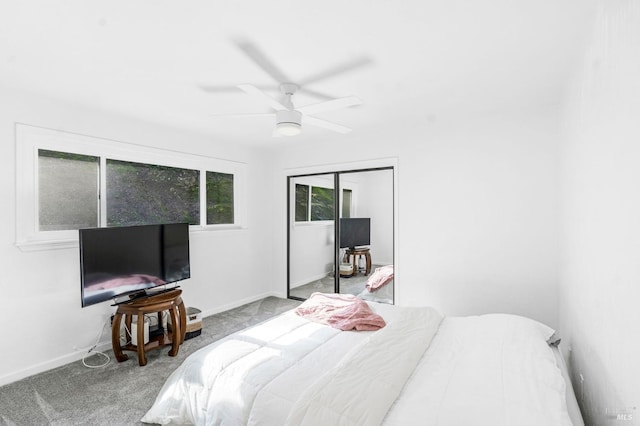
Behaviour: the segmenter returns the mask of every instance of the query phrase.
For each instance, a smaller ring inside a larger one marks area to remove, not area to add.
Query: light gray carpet
[[[79,361],[0,387],[0,424],[9,426],[18,425],[123,425],[142,424],[140,420],[153,403],[157,394],[169,375],[188,355],[212,342],[232,333],[265,320],[300,305],[297,301],[269,297],[204,319],[202,335],[183,342],[176,357],[168,357],[169,347],[148,352],[148,365],[142,367],[138,365],[136,353],[126,351],[130,359],[119,364],[115,359],[111,350],[107,352],[112,361],[105,368],[95,369],[86,368]],[[101,363],[101,359],[87,358],[87,363]]]

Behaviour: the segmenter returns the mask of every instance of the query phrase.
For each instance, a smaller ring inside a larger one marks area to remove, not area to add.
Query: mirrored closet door
[[[394,212],[393,197],[393,169],[380,170],[340,173],[340,184],[342,200],[339,223],[339,292],[357,295],[363,299],[389,303],[393,303],[393,254],[393,216]]]
[[[300,299],[306,299],[314,292],[334,293],[335,289],[334,277],[335,247],[335,215],[334,174],[302,176],[289,179],[289,263],[288,267],[289,283],[289,297]]]
[[[394,296],[393,269],[394,249],[394,177],[393,168],[374,169],[346,171],[314,175],[294,176],[288,177],[288,297],[300,300],[306,299],[314,292],[341,293],[357,295],[365,299],[393,304]]]

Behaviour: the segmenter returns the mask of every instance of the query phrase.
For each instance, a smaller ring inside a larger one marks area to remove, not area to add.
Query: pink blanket
[[[374,313],[364,300],[352,295],[346,294],[328,294],[315,292],[295,310],[297,314],[312,321],[332,326],[341,330],[351,330],[362,331],[377,330],[387,325],[381,316]]]
[[[367,281],[366,285],[366,289],[370,292],[375,291],[382,287],[391,281],[394,277],[394,265],[388,265],[382,267],[376,268],[374,272]]]

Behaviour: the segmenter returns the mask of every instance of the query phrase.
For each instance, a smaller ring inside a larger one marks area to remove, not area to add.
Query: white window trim
[[[21,250],[26,251],[78,247],[78,231],[40,231],[38,213],[38,149],[58,151],[101,157],[100,172],[104,176],[106,159],[143,163],[196,170],[200,170],[200,224],[190,226],[190,231],[202,231],[240,229],[246,228],[246,164],[228,160],[154,148],[107,139],[16,123],[16,244]],[[206,171],[234,174],[234,224],[206,225]],[[106,211],[106,202],[105,179],[100,179],[101,193],[100,208],[102,213]],[[106,226],[106,214],[100,214],[100,226]]]

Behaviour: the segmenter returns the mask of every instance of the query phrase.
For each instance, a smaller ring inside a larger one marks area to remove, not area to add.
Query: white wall
[[[291,225],[291,243],[290,256],[291,260],[290,277],[291,289],[325,277],[333,272],[334,256],[334,226],[332,222],[331,224],[303,224]]]
[[[344,179],[352,179],[357,178],[358,183],[357,188],[355,217],[371,217],[370,251],[373,265],[384,265],[393,264],[393,202],[394,198],[393,189],[393,169],[346,174],[340,176]]]
[[[512,312],[538,319],[553,326],[557,326],[557,146],[558,140],[557,109],[549,107],[541,111],[526,111],[483,117],[453,117],[432,122],[426,117],[406,117],[408,122],[398,122],[391,128],[382,124],[367,135],[358,130],[339,138],[327,134],[326,139],[285,142],[279,147],[275,156],[274,187],[284,189],[277,194],[274,215],[276,281],[274,290],[282,293],[286,287],[286,262],[282,254],[286,246],[284,213],[285,199],[284,186],[280,183],[290,168],[303,169],[305,165],[318,171],[335,167],[337,156],[351,168],[359,161],[396,157],[398,164],[398,234],[396,303],[403,305],[415,304],[435,306],[448,315],[466,315],[490,312]]]
[[[268,171],[266,157],[271,154],[216,142],[201,135],[180,132],[151,123],[145,123],[61,103],[40,97],[0,88],[0,195],[5,204],[0,211],[0,257],[2,264],[0,287],[4,301],[0,316],[3,327],[3,361],[0,365],[0,385],[79,358],[83,350],[95,343],[105,319],[114,309],[105,303],[85,308],[80,307],[79,255],[77,249],[66,249],[24,252],[14,246],[16,214],[15,207],[15,122],[23,123],[160,148],[180,149],[192,153],[248,163],[248,191],[249,205],[268,205],[273,188],[263,178]],[[196,306],[206,314],[232,307],[268,294],[271,284],[272,268],[269,241],[272,236],[270,212],[249,207],[246,229],[195,233],[191,238],[192,279],[183,283],[183,298],[188,306]],[[101,340],[110,346],[110,330],[106,330]]]
[[[599,2],[598,15],[592,42],[576,79],[576,83],[567,108],[567,130],[562,152],[562,260],[560,294],[560,327],[565,349],[570,348],[569,365],[574,385],[586,423],[593,425],[640,425],[640,319],[640,3],[629,0],[605,0]]]

